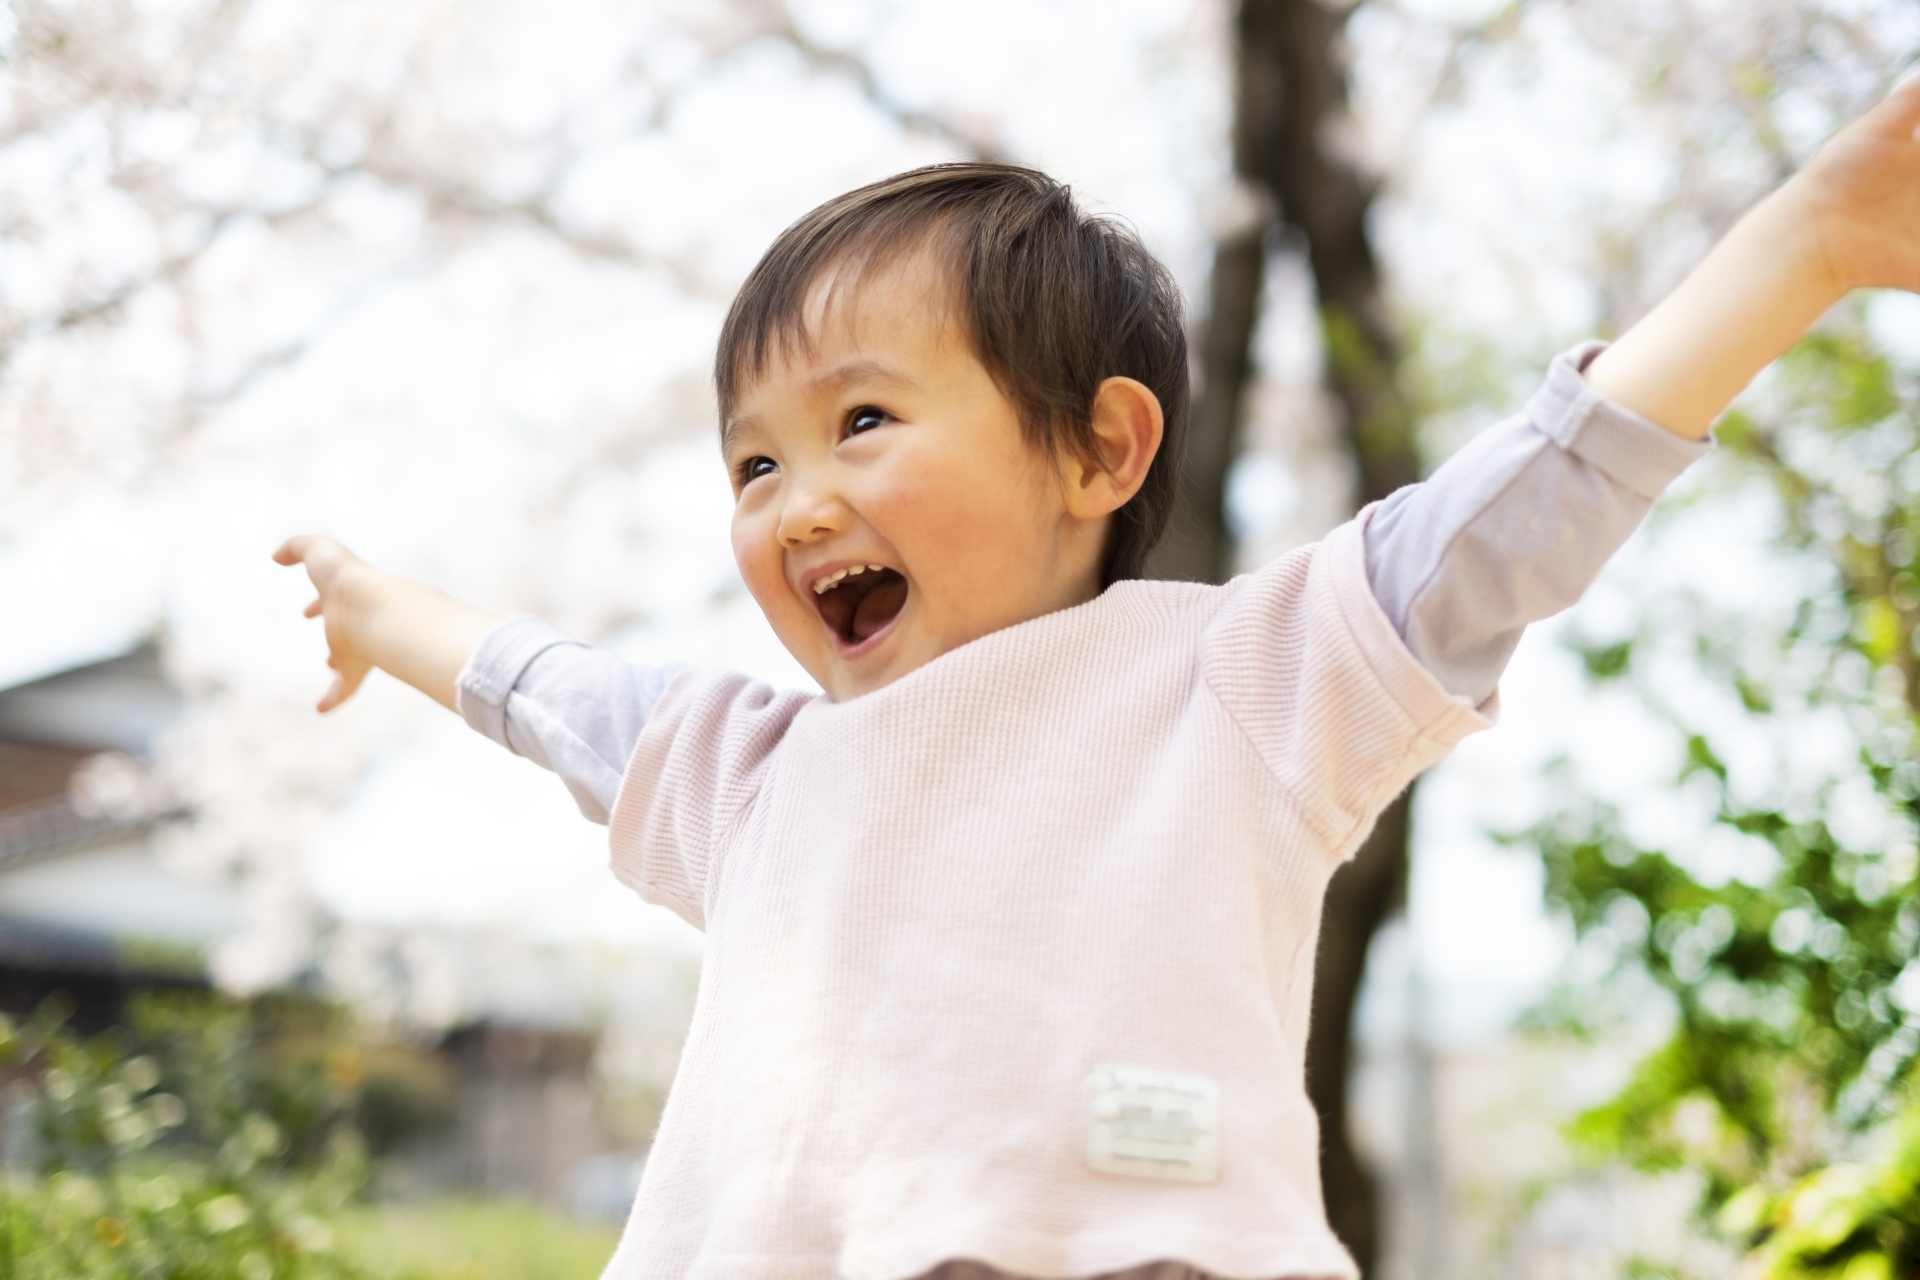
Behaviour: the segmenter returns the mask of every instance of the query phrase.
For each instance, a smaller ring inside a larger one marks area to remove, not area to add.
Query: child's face
[[[880,688],[941,654],[996,630],[1093,598],[1108,520],[1075,513],[1061,463],[1028,446],[1015,410],[946,315],[944,280],[917,257],[876,273],[829,310],[816,301],[808,317],[813,349],[775,360],[741,397],[722,444],[737,496],[731,538],[743,578],[781,640],[833,700],[844,700]]]

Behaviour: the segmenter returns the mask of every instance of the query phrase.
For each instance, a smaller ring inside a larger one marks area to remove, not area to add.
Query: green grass
[[[338,1222],[341,1250],[376,1275],[393,1280],[596,1280],[612,1252],[618,1233],[614,1227],[578,1223],[518,1201],[455,1200],[418,1205],[379,1205],[352,1211]]]

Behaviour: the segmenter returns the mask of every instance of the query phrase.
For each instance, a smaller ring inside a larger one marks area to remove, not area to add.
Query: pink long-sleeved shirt
[[[667,685],[637,746],[610,823],[616,875],[708,932],[709,946],[692,1031],[632,1218],[609,1277],[897,1280],[964,1257],[1022,1276],[1091,1276],[1166,1257],[1229,1277],[1350,1277],[1352,1263],[1325,1225],[1317,1174],[1318,1134],[1302,1075],[1315,940],[1324,885],[1398,789],[1485,720],[1414,661],[1367,588],[1360,525],[1222,588],[1159,582],[1121,582],[1090,603],[1008,628],[947,654],[882,689],[840,705],[721,673],[685,671]],[[1146,1153],[1114,1165],[1096,1151],[1129,1141]]]

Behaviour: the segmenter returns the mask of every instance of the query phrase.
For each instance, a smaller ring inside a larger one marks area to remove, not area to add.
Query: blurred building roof
[[[114,749],[136,757],[150,758],[156,735],[178,717],[184,703],[180,692],[164,675],[156,646],[149,641],[124,654],[0,690],[0,741],[45,751],[63,749],[88,754]]]
[[[149,767],[155,740],[179,715],[184,701],[163,670],[155,647],[149,642],[119,656],[0,690],[0,1006],[16,1012],[56,987],[79,987],[107,1000],[120,983],[195,970],[206,948],[239,925],[239,905],[233,887],[177,873],[156,857],[152,835],[160,824],[179,816],[163,800],[124,805],[90,804],[77,783],[103,762],[137,775]]]

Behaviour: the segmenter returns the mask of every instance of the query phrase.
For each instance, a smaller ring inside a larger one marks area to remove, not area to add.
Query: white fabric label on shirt
[[[1210,1182],[1217,1180],[1219,1165],[1219,1088],[1215,1081],[1206,1078],[1137,1068],[1105,1065],[1094,1067],[1087,1080],[1091,1116],[1087,1153],[1088,1167],[1098,1172],[1168,1180]]]

